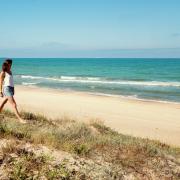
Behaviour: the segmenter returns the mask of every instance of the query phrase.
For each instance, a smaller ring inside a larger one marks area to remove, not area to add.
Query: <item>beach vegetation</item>
[[[91,167],[95,177],[101,177],[122,178],[131,174],[131,176],[140,178],[144,177],[146,179],[154,177],[160,178],[163,177],[170,177],[175,179],[180,177],[180,161],[180,148],[171,146],[158,141],[134,137],[127,135],[121,134],[104,125],[102,122],[94,120],[85,123],[85,122],[76,121],[67,117],[58,119],[49,119],[41,115],[26,112],[22,112],[22,116],[27,120],[28,124],[21,124],[15,119],[15,115],[8,111],[3,111],[0,122],[0,135],[1,139],[11,140],[3,147],[0,146],[1,158],[1,164],[6,163],[6,171],[10,178],[19,179],[25,179],[31,176],[35,179],[45,176],[48,179],[56,179],[60,177],[66,179],[70,179],[74,177],[82,179],[85,178],[87,173]],[[58,152],[65,152],[70,154],[74,160],[73,168],[68,168],[72,165],[67,161],[62,160],[58,165],[52,165],[51,163],[52,159],[42,153],[36,157],[36,152],[29,152],[21,147],[27,144],[30,144],[34,147],[43,146]],[[7,161],[3,161],[12,155],[14,153],[16,158]],[[101,171],[96,170],[97,167],[102,168]],[[80,166],[79,170],[74,170]],[[87,164],[82,167],[82,164]]]

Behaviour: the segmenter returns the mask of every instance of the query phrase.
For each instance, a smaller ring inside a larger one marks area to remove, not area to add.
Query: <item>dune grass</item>
[[[66,166],[66,161],[61,162],[61,164],[57,165],[51,163],[51,157],[46,155],[47,154],[42,154],[38,156],[35,153],[27,151],[18,147],[18,144],[14,143],[4,148],[2,148],[3,154],[3,160],[8,168],[6,172],[8,175],[8,179],[16,180],[29,179],[37,180],[42,179],[50,179],[48,180],[57,179],[62,179],[66,180],[71,178],[75,179],[74,176],[78,179],[83,175],[79,173],[74,175],[71,171],[70,172]],[[4,178],[7,179],[7,177]]]
[[[99,158],[103,159],[103,161],[113,164],[115,166],[120,167],[126,170],[130,169],[142,175],[142,176],[146,176],[144,169],[151,169],[154,173],[158,170],[163,172],[167,167],[169,170],[169,174],[176,178],[180,177],[180,172],[176,171],[174,173],[173,167],[174,166],[170,167],[167,160],[167,157],[171,157],[171,160],[177,165],[179,165],[179,161],[175,161],[180,158],[180,148],[176,147],[172,147],[160,142],[147,139],[138,138],[126,135],[120,134],[107,127],[101,122],[93,121],[89,123],[78,122],[72,119],[66,118],[62,118],[54,120],[45,117],[41,115],[37,115],[30,113],[26,112],[22,112],[22,117],[29,122],[26,124],[20,124],[15,118],[14,114],[9,111],[5,111],[1,114],[0,127],[0,134],[1,138],[13,138],[18,140],[35,144],[42,144],[49,147],[56,149],[65,151],[83,157],[88,158],[95,161]]]
[[[165,153],[170,154],[177,157],[180,153],[180,148],[175,148],[160,142],[147,139],[138,138],[126,135],[120,134],[110,128],[105,126],[102,122],[93,121],[89,123],[77,122],[73,120],[69,119],[58,119],[54,120],[48,119],[41,115],[36,115],[31,113],[23,112],[22,114],[23,118],[27,120],[28,124],[21,124],[16,120],[12,118],[16,118],[13,113],[9,111],[3,111],[4,118],[0,122],[0,130],[1,136],[12,136],[18,139],[22,139],[26,141],[34,143],[47,145],[55,148],[86,155],[90,154],[90,151],[93,151],[97,149],[100,150],[100,147],[108,146],[122,148],[135,149],[144,153],[150,156],[157,155],[161,155]]]

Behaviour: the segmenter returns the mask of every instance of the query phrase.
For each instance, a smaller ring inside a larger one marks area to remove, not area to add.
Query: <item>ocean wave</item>
[[[101,78],[97,77],[85,77],[71,76],[61,76],[60,79],[65,80],[90,80],[94,81],[95,80],[101,80]]]
[[[69,76],[62,76],[58,78],[56,77],[47,77],[35,76],[25,75],[21,75],[21,78],[24,79],[34,79],[45,80],[56,81],[63,82],[80,83],[86,83],[103,84],[114,84],[121,85],[138,86],[158,86],[169,87],[167,86],[176,87],[180,87],[180,82],[172,82],[154,81],[142,81],[118,80],[109,80],[98,77],[87,77]]]
[[[31,85],[35,85],[39,83],[29,82],[30,83],[26,82],[22,82],[22,85],[27,85],[25,86]]]
[[[38,76],[34,76],[26,75],[21,75],[20,77],[24,79],[46,79],[46,78]]]

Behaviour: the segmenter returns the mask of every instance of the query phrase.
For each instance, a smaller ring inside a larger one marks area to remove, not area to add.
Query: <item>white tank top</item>
[[[6,72],[5,73],[4,84],[2,85],[7,86],[15,87],[14,86],[13,76],[9,74]]]

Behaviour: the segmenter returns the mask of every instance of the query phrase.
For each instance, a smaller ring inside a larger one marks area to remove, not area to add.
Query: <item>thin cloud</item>
[[[180,33],[173,33],[172,36],[175,37],[180,37]]]

